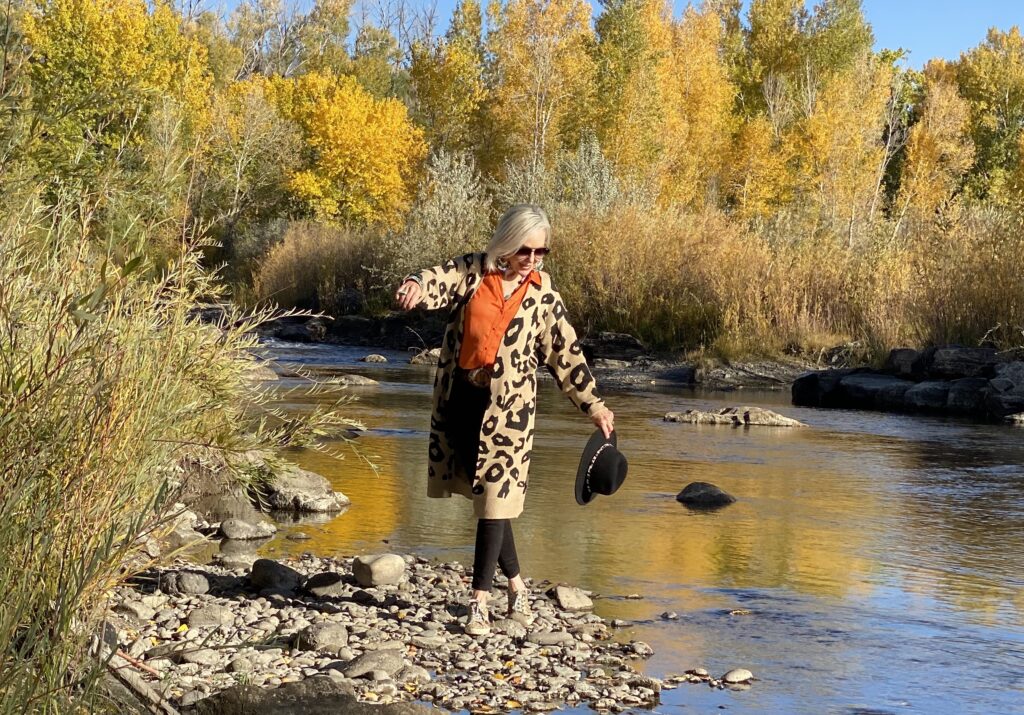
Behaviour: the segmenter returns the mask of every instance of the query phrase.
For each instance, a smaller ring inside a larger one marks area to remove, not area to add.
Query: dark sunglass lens
[[[542,258],[549,253],[549,249],[545,247],[534,249],[523,247],[516,252],[516,255],[523,257],[529,257],[531,253],[536,255],[538,258]]]

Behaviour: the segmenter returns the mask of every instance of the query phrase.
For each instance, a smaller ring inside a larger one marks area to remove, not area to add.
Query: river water
[[[748,667],[759,680],[747,692],[719,691],[687,684],[663,693],[658,713],[1024,713],[1024,442],[1020,429],[948,419],[791,407],[786,393],[744,391],[703,393],[681,388],[620,391],[605,395],[615,413],[620,449],[629,459],[629,476],[619,493],[580,508],[572,496],[579,454],[592,428],[548,380],[542,380],[529,492],[524,515],[513,525],[525,577],[562,581],[596,592],[596,613],[632,622],[618,637],[649,642],[657,653],[642,666],[657,677],[702,665],[717,676],[734,667]],[[269,343],[268,355],[323,371],[362,374],[380,381],[379,386],[350,388],[358,397],[345,414],[364,423],[368,431],[355,441],[362,457],[339,445],[343,461],[308,449],[290,455],[298,464],[322,474],[353,500],[349,510],[328,522],[283,525],[280,536],[301,529],[313,538],[301,543],[278,538],[262,550],[271,557],[308,550],[330,556],[395,550],[471,564],[475,522],[467,499],[427,500],[424,485],[432,367],[408,365],[404,354],[386,352],[389,364],[357,363],[367,349]],[[761,405],[805,421],[808,429],[740,428],[665,423],[663,413],[690,408],[713,408],[740,404]],[[715,513],[690,512],[673,497],[691,481],[710,481],[738,497],[738,503]],[[273,388],[284,409],[303,413],[323,398],[296,390],[302,380],[284,380]]]

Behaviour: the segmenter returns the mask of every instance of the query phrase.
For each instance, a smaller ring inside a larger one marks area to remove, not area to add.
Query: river
[[[629,475],[620,492],[581,508],[573,499],[573,483],[580,452],[593,428],[546,379],[540,389],[536,437],[526,509],[514,528],[524,576],[565,582],[596,592],[596,613],[632,622],[618,637],[648,641],[657,653],[641,667],[659,677],[702,665],[717,676],[734,667],[749,668],[759,680],[742,693],[687,684],[663,693],[657,712],[822,713],[1024,713],[1024,441],[1020,429],[939,418],[791,407],[786,393],[744,391],[704,393],[682,388],[618,391],[605,396],[615,413],[620,449],[629,459]],[[353,501],[347,512],[329,521],[288,524],[262,551],[272,557],[306,550],[332,556],[394,550],[471,564],[475,524],[468,500],[427,500],[424,483],[432,366],[409,366],[406,355],[385,351],[389,364],[357,363],[367,348],[270,343],[268,355],[328,372],[353,372],[379,380],[379,386],[350,388],[359,399],[346,407],[346,415],[364,422],[367,432],[354,441],[360,455],[338,443],[342,461],[314,450],[292,452],[294,461],[327,477]],[[703,409],[742,404],[765,406],[806,422],[808,429],[715,427],[665,423],[663,413],[694,407]],[[691,512],[673,497],[691,481],[710,481],[738,497],[738,503],[714,513]],[[309,410],[320,397],[297,390],[301,379],[271,383],[281,406],[294,413]],[[313,537],[302,543],[279,538],[297,529]]]

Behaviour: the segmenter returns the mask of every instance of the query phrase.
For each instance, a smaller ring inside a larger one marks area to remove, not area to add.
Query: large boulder
[[[580,345],[588,361],[597,358],[616,360],[632,360],[647,353],[647,348],[639,339],[629,334],[610,332],[601,332],[596,335],[588,337],[580,341]]]
[[[207,575],[201,572],[188,570],[180,570],[178,571],[168,571],[161,574],[159,578],[159,588],[165,593],[175,595],[201,595],[210,591],[210,583]]]
[[[706,509],[712,509],[722,507],[734,503],[736,498],[712,484],[704,482],[694,482],[687,485],[676,497],[678,501],[691,508]]]
[[[377,554],[356,557],[353,562],[353,574],[358,583],[364,587],[398,584],[405,575],[406,565],[405,559],[401,556],[396,554]]]
[[[249,574],[249,581],[256,590],[268,590],[280,592],[291,592],[297,590],[304,577],[297,571],[285,565],[270,559],[256,559]]]
[[[850,375],[866,371],[860,368],[855,369],[841,369],[809,372],[799,376],[794,380],[791,391],[793,405],[799,406],[822,407],[842,407],[844,398],[838,390],[842,379]]]
[[[409,363],[416,365],[424,364],[431,365],[437,364],[440,358],[440,348],[435,348],[433,349],[426,349],[419,352],[410,358]]]
[[[984,378],[975,377],[955,380],[950,383],[946,404],[946,411],[952,414],[971,415],[983,415],[985,411],[986,391],[989,381]]]
[[[301,512],[330,512],[339,511],[350,504],[350,500],[342,493],[333,491],[329,482],[322,476],[295,466],[290,466],[278,471],[265,486],[265,502],[271,509]]]
[[[913,386],[913,382],[895,376],[865,372],[852,374],[841,378],[838,390],[842,404],[847,407],[866,409],[898,409],[904,406],[906,392]]]
[[[222,521],[219,528],[220,535],[225,539],[240,540],[250,540],[267,538],[277,532],[277,528],[274,524],[262,520],[251,522],[236,518],[229,518]]]
[[[920,356],[919,352],[911,348],[896,348],[891,350],[884,365],[884,369],[888,372],[897,376],[909,378],[914,376],[914,365]]]
[[[326,335],[326,328],[323,321],[318,318],[313,318],[300,323],[282,321],[274,327],[274,337],[282,340],[294,342],[322,342]]]
[[[943,411],[946,406],[950,387],[950,383],[945,381],[927,381],[916,384],[906,391],[905,397],[908,408],[926,411]]]
[[[930,360],[927,365],[926,374],[930,378],[943,380],[956,379],[967,377],[986,377],[991,375],[997,359],[996,350],[992,348],[948,346],[937,348],[930,352]]]
[[[791,427],[801,427],[805,425],[797,420],[779,414],[767,409],[758,407],[728,407],[712,412],[708,412],[697,410],[687,410],[683,412],[669,412],[664,417],[664,421],[698,424],[709,424],[737,426],[748,426],[753,425]]]

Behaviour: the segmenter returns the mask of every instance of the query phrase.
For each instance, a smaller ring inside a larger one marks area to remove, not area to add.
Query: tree
[[[1020,151],[1022,133],[1024,129],[1024,40],[1017,26],[1006,32],[991,28],[985,42],[962,56],[955,67],[960,94],[970,103],[972,136],[976,151],[975,164],[971,172],[970,188],[975,196],[1001,201],[1010,198],[1009,178],[1024,159]]]
[[[353,55],[348,70],[370,94],[378,98],[405,96],[407,83],[406,72],[400,65],[402,58],[396,39],[385,29],[366,24],[360,28],[355,39]]]
[[[337,77],[314,72],[297,78],[272,78],[267,87],[269,97],[284,117],[296,123],[302,132],[304,148],[301,167],[290,174],[287,187],[302,213],[327,221],[395,224],[408,204],[426,148],[421,131],[413,125],[403,104],[395,99],[376,99],[363,89],[354,77]]]
[[[494,1],[488,10],[492,29],[486,41],[491,62],[488,72],[491,83],[490,122],[489,131],[501,133],[505,142],[488,157],[493,166],[503,160],[525,161],[534,167],[549,164],[559,149],[565,146],[575,147],[585,126],[580,120],[586,116],[584,108],[589,106],[592,89],[590,7],[585,0],[510,0],[503,7]]]
[[[657,181],[657,167],[664,143],[662,133],[666,107],[665,82],[673,67],[671,9],[663,0],[604,0],[603,11],[596,21],[597,40],[595,45],[596,95],[601,100],[595,104],[594,121],[599,142],[622,176],[637,179],[646,177]]]
[[[955,196],[962,187],[965,176],[974,161],[974,149],[970,136],[970,107],[967,101],[960,97],[956,86],[948,81],[930,76],[926,69],[926,80],[919,121],[910,129],[900,191],[896,206],[896,231],[909,210],[921,217],[930,217],[941,211]]]
[[[482,131],[480,116],[487,94],[483,76],[484,70],[480,6],[473,0],[464,0],[456,8],[449,31],[443,41],[413,44],[410,73],[418,117],[425,127],[427,137],[432,147],[457,152],[478,147]]]
[[[38,0],[24,21],[24,38],[30,49],[30,70],[33,108],[47,128],[47,151],[43,161],[48,166],[66,165],[83,147],[85,163],[106,153],[120,151],[128,145],[141,141],[141,131],[154,107],[168,99],[176,103],[187,132],[192,134],[206,123],[210,80],[203,46],[181,33],[179,16],[165,3],[157,3],[150,12],[143,0]]]

